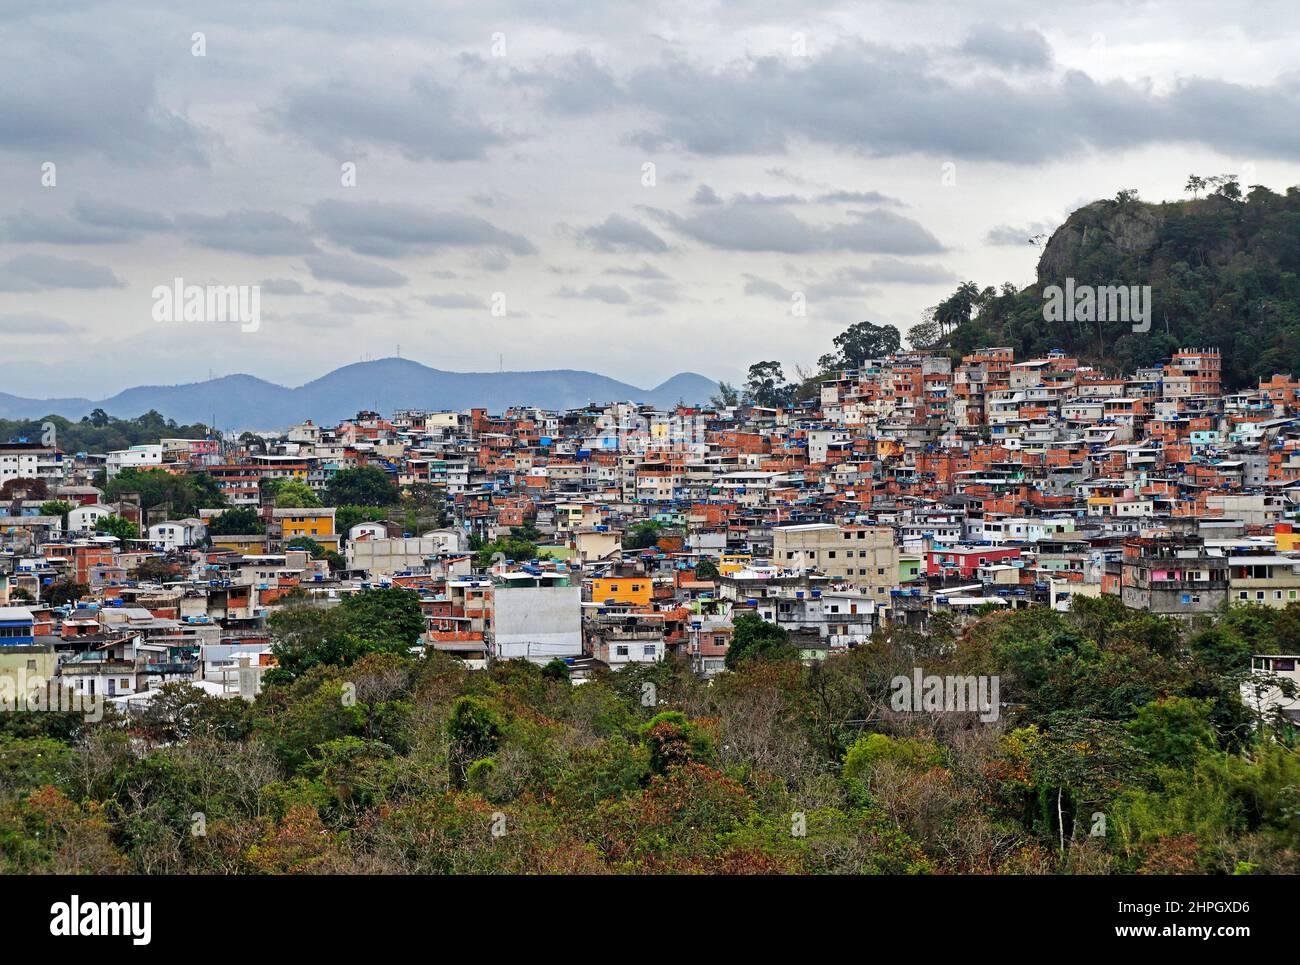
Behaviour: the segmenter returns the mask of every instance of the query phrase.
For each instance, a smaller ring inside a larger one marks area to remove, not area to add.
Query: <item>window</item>
[[[652,657],[656,655],[657,649],[656,645],[652,644],[648,644],[643,647],[643,656]]]
[[[616,646],[615,651],[617,656],[623,657],[627,657],[629,654],[629,650],[628,646]]]

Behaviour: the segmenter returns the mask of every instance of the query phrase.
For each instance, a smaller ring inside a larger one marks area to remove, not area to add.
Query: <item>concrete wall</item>
[[[414,537],[410,538],[354,540],[349,542],[346,554],[349,568],[363,568],[374,574],[391,574],[411,567],[424,565],[425,556],[438,555],[444,542],[437,538]]]
[[[499,659],[525,658],[544,663],[556,657],[577,656],[582,653],[581,608],[581,588],[577,586],[564,587],[533,587],[497,588],[494,595],[494,613],[492,629],[495,656]]]

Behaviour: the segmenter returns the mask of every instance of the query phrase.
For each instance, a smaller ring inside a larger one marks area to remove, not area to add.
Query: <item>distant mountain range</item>
[[[402,408],[458,410],[483,406],[496,413],[511,405],[532,405],[548,409],[574,408],[593,402],[627,401],[667,407],[682,401],[693,404],[706,401],[717,389],[717,383],[695,373],[680,373],[652,389],[643,389],[591,372],[576,370],[468,373],[437,370],[407,359],[388,358],[347,365],[294,389],[246,375],[233,375],[186,385],[134,387],[99,401],[76,398],[36,400],[0,393],[0,419],[37,419],[54,413],[76,421],[99,407],[112,416],[131,419],[152,409],[179,423],[214,422],[222,430],[272,430],[310,419],[320,424],[335,423],[367,408],[386,413]]]

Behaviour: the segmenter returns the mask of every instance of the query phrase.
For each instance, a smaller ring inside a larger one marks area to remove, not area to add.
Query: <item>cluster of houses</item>
[[[715,403],[664,410],[625,402],[568,409],[364,412],[333,427],[306,422],[271,437],[171,439],[108,454],[69,454],[31,442],[0,444],[0,482],[35,479],[74,508],[61,517],[42,514],[49,501],[16,495],[0,514],[0,675],[20,665],[130,704],[170,680],[192,680],[219,694],[252,696],[262,669],[273,664],[268,617],[289,602],[326,606],[373,587],[400,586],[418,592],[426,619],[425,645],[481,667],[493,659],[563,660],[579,681],[595,667],[680,658],[708,677],[722,671],[737,616],[755,614],[784,628],[806,661],[857,646],[892,623],[924,629],[938,613],[963,622],[995,608],[1068,607],[1075,596],[1115,595],[1129,607],[1192,621],[1234,602],[1281,608],[1300,601],[1300,527],[1293,526],[1300,492],[1300,383],[1281,374],[1249,391],[1223,392],[1218,352],[1187,349],[1161,365],[1114,377],[1060,353],[1016,362],[1012,350],[993,346],[961,358],[905,351],[829,375],[789,406]],[[439,501],[443,525],[415,526],[401,508],[340,528],[340,508],[323,505],[335,473],[364,465],[381,469],[400,493]],[[99,485],[128,468],[207,474],[224,502],[187,519],[119,490],[111,506]],[[213,535],[208,527],[228,507],[248,507],[262,521],[258,533]],[[302,482],[320,497],[321,507],[279,506],[267,479]],[[109,514],[135,523],[139,538],[108,536],[95,528]],[[50,587],[70,582],[83,588],[78,600],[48,603]],[[1266,663],[1277,674],[1295,673],[1295,658],[1272,656]]]

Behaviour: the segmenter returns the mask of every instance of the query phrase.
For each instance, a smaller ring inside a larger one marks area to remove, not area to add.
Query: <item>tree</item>
[[[45,602],[54,607],[59,607],[74,603],[89,592],[88,585],[66,578],[53,581],[44,591]]]
[[[277,508],[312,508],[321,506],[320,500],[312,488],[304,481],[296,479],[278,478],[264,478],[262,485],[273,492]]]
[[[641,520],[631,526],[625,533],[622,540],[623,549],[636,550],[654,548],[658,543],[663,525],[655,520]]]
[[[330,609],[309,605],[289,606],[271,616],[272,649],[279,663],[276,673],[268,672],[268,679],[277,683],[290,681],[317,666],[349,666],[371,653],[404,654],[417,643],[425,625],[418,594],[409,590],[395,587],[369,590],[345,598],[339,607]]]
[[[265,528],[256,510],[249,507],[235,507],[224,511],[208,520],[207,529],[210,536],[227,535],[260,535],[265,532]]]
[[[357,637],[377,651],[404,651],[416,645],[427,625],[420,604],[419,593],[399,586],[368,590],[345,597],[339,608],[347,619],[350,629]]]
[[[718,391],[710,398],[710,404],[715,408],[729,408],[737,406],[740,400],[738,391],[733,385],[721,380],[718,384]]]
[[[17,493],[22,493],[24,499],[39,500],[45,500],[49,494],[47,485],[44,480],[33,477],[18,477],[6,481],[0,488],[0,501],[9,501],[15,498]]]
[[[853,325],[844,332],[834,338],[833,343],[838,351],[843,367],[855,369],[861,367],[866,360],[886,356],[899,350],[901,343],[898,329],[890,325],[876,325],[868,321],[863,321]]]
[[[941,339],[940,327],[934,317],[932,312],[927,312],[922,321],[908,330],[906,337],[908,342],[914,350],[928,349],[936,346]]]
[[[785,658],[793,655],[793,651],[788,642],[788,632],[777,625],[766,621],[753,613],[746,613],[734,619],[732,640],[724,659],[727,669],[734,669],[744,660],[760,658]]]
[[[309,537],[301,536],[293,539],[286,543],[286,549],[293,550],[306,550],[313,560],[323,559],[326,554],[326,550],[323,545]]]
[[[116,515],[111,515],[102,518],[96,522],[95,527],[96,531],[117,537],[121,541],[139,538],[139,528],[135,523]]]
[[[160,583],[176,579],[181,575],[183,568],[180,564],[167,561],[159,557],[150,557],[139,563],[135,569],[134,574],[135,578],[139,580],[158,582]]]
[[[57,516],[61,518],[61,525],[66,531],[67,525],[67,517],[74,507],[73,504],[63,500],[48,500],[42,504],[40,511],[43,516]]]
[[[1139,709],[1137,717],[1128,724],[1129,731],[1157,764],[1181,767],[1190,766],[1199,756],[1216,748],[1217,740],[1211,718],[1214,701],[1207,699],[1201,700],[1185,697],[1169,697],[1149,703]]]
[[[780,361],[766,361],[752,364],[748,371],[745,389],[748,397],[754,405],[767,408],[780,408],[788,404],[794,387],[787,383]]]
[[[701,559],[697,564],[695,568],[695,575],[697,580],[702,581],[709,581],[718,579],[720,576],[720,572],[715,564],[710,559]]]
[[[937,325],[941,337],[965,325],[970,322],[981,296],[981,291],[975,282],[967,281],[959,285],[954,293],[938,305],[929,310],[930,317]]]
[[[530,541],[502,538],[481,545],[475,553],[474,565],[484,570],[492,565],[497,554],[501,554],[504,559],[519,562],[536,559],[538,555],[538,546]]]
[[[202,508],[217,508],[225,506],[225,498],[215,480],[208,473],[197,473],[190,475],[176,475],[164,470],[125,468],[105,485],[105,501],[116,502],[123,493],[139,493],[142,507],[146,509],[169,505],[171,518],[194,517]]]
[[[563,659],[555,658],[548,662],[542,669],[542,675],[548,679],[559,681],[568,682],[570,678],[571,672],[567,663]]]
[[[1207,182],[1205,178],[1193,174],[1189,176],[1184,191],[1192,194],[1194,199],[1198,197],[1200,191],[1205,190],[1207,186]]]
[[[326,488],[331,505],[386,506],[399,502],[399,491],[383,470],[373,466],[363,466],[339,471],[328,482]]]
[[[1235,201],[1241,201],[1242,193],[1239,179],[1233,175],[1221,175],[1209,180],[1215,185],[1214,195]]]

